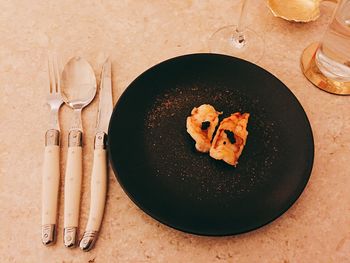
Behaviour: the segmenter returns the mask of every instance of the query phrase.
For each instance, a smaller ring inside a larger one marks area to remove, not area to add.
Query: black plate
[[[194,54],[174,58],[161,63],[146,71],[130,84],[119,100],[114,110],[109,127],[109,156],[118,180],[126,193],[141,209],[154,218],[167,225],[186,232],[203,235],[230,235],[250,231],[266,224],[281,215],[297,200],[307,183],[312,169],[314,152],[313,134],[307,116],[296,98],[282,82],[265,70],[246,61],[227,56],[211,54]],[[251,113],[248,128],[249,134],[246,146],[236,168],[211,158],[206,154],[196,152],[194,142],[186,132],[186,119],[193,107],[208,103],[224,113],[221,117],[226,117],[236,111]]]

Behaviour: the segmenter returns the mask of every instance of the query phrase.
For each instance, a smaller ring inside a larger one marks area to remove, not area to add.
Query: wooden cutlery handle
[[[66,247],[74,247],[76,243],[77,230],[78,226],[79,219],[80,201],[81,196],[82,174],[83,169],[82,164],[82,132],[78,130],[72,130],[69,134],[68,150],[66,172],[65,176],[64,199],[64,243]]]
[[[80,248],[85,251],[90,250],[93,246],[97,238],[98,233],[102,222],[105,205],[106,201],[107,185],[107,171],[108,167],[107,162],[107,153],[105,147],[104,141],[105,133],[98,133],[95,138],[95,145],[93,165],[91,180],[90,207],[89,216],[87,226],[82,239],[80,243]],[[102,139],[102,145],[97,142]]]
[[[46,132],[45,139],[46,140],[45,145],[44,159],[42,179],[42,241],[44,245],[49,245],[54,243],[56,238],[57,207],[58,205],[58,196],[60,176],[59,155],[60,154],[59,137],[59,131],[51,129]]]

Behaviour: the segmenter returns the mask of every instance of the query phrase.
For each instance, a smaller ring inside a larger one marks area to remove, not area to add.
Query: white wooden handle
[[[59,168],[59,146],[51,145],[45,147],[44,159],[42,187],[42,225],[51,224],[56,224],[57,220],[57,208],[58,194],[60,173]]]
[[[69,132],[68,145],[68,150],[66,172],[65,177],[64,200],[64,243],[66,247],[74,247],[76,244],[76,239],[79,219],[80,203],[81,194],[82,176],[83,169],[82,160],[82,132],[79,130],[73,130]]]
[[[45,147],[43,168],[42,181],[42,241],[45,245],[49,245],[55,241],[55,234],[57,219],[58,194],[59,188],[60,174],[59,159],[60,149],[59,145],[47,145]],[[46,136],[53,134],[59,138],[59,132],[55,130],[48,131]],[[58,144],[59,139],[57,139],[57,144]]]
[[[80,199],[81,195],[82,173],[82,147],[69,147],[68,150],[67,162],[65,178],[64,199],[64,227],[78,227],[79,215]]]
[[[108,165],[107,164],[107,154],[104,143],[106,135],[102,133],[98,133],[95,138],[95,145],[93,165],[91,180],[90,207],[90,208],[87,226],[82,239],[80,243],[80,248],[85,251],[90,250],[93,246],[97,238],[99,232],[103,217],[106,200],[108,175],[107,174]]]
[[[106,200],[107,182],[107,170],[106,149],[94,149],[94,159],[92,172],[91,179],[91,190],[90,209],[88,221],[86,231],[99,231],[103,216],[104,209]]]

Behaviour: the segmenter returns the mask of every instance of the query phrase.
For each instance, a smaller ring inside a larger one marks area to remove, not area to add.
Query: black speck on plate
[[[186,232],[202,235],[231,235],[250,231],[271,222],[287,210],[298,198],[307,184],[312,169],[314,153],[313,135],[307,116],[297,99],[283,83],[267,71],[249,62],[228,56],[213,54],[192,54],[167,60],[151,68],[142,74],[131,83],[119,100],[112,115],[109,128],[109,157],[118,181],[128,195],[141,209],[154,218],[167,225]],[[186,131],[186,119],[193,107],[197,107],[204,103],[211,104],[219,111],[223,111],[222,119],[235,112],[250,113],[248,128],[249,133],[246,146],[236,168],[221,161],[214,160],[206,154],[195,151],[194,142]]]

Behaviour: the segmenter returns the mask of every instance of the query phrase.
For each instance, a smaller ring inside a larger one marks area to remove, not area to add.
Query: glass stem
[[[242,0],[241,10],[239,18],[235,32],[233,32],[232,40],[234,45],[238,48],[241,48],[245,46],[246,42],[245,36],[244,32],[246,27],[245,23],[247,15],[247,9],[248,11],[247,4],[248,0]]]

